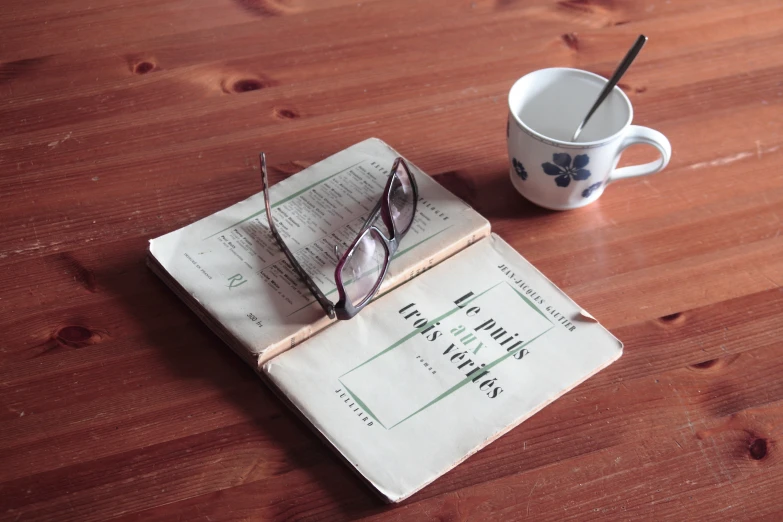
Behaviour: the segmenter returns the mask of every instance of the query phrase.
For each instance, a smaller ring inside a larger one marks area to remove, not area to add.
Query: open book
[[[619,357],[623,345],[499,237],[491,234],[488,221],[411,164],[421,194],[413,227],[403,239],[377,298],[351,320],[332,323],[295,273],[268,230],[262,193],[218,213],[150,242],[149,266],[230,346],[252,366],[387,501],[396,502],[406,498]],[[399,154],[378,139],[370,139],[351,147],[270,188],[274,218],[288,245],[327,296],[335,296],[333,245],[349,244],[379,197],[393,161]]]

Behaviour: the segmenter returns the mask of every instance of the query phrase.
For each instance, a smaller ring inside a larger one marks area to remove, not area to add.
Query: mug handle
[[[628,129],[628,133],[621,144],[618,155],[629,146],[637,144],[645,144],[654,146],[660,153],[661,157],[657,160],[645,164],[629,166],[620,168],[613,171],[609,178],[609,182],[627,178],[657,173],[666,167],[669,162],[671,155],[671,145],[667,138],[661,133],[653,129],[641,126],[630,125]]]

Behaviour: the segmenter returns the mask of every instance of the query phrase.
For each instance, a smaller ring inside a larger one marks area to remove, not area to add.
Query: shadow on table
[[[531,203],[519,194],[510,182],[507,168],[499,167],[483,171],[450,171],[434,175],[433,178],[446,188],[469,204],[478,212],[491,221],[509,219],[533,219],[547,216],[557,212],[539,207]]]
[[[199,448],[190,453],[188,439],[198,439],[203,450],[205,434],[214,434],[208,446],[213,448],[225,441],[228,450],[232,444],[240,447],[242,453],[252,454],[254,445],[258,454],[249,457],[247,465],[236,464],[236,475],[222,484],[186,499],[172,498],[162,503],[173,503],[167,507],[149,509],[182,511],[210,505],[219,498],[226,509],[231,509],[231,498],[237,498],[237,505],[259,511],[280,510],[276,516],[309,515],[311,510],[339,512],[341,516],[354,517],[383,510],[386,505],[292,412],[271,392],[258,375],[196,317],[145,265],[143,245],[139,250],[120,257],[135,261],[107,268],[96,274],[102,288],[120,300],[126,311],[125,317],[135,324],[126,326],[141,334],[140,342],[155,349],[161,361],[177,379],[202,382],[206,386],[222,391],[222,397],[215,402],[229,402],[247,421],[204,426],[198,435],[187,435],[181,439],[182,446],[173,445],[183,461],[196,456]],[[243,425],[251,425],[246,434],[236,435]],[[300,477],[305,472],[317,486]],[[194,419],[203,412],[193,411]]]

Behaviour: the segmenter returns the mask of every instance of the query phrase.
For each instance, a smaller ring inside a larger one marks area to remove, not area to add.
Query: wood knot
[[[260,77],[238,77],[235,76],[224,79],[221,83],[221,88],[224,93],[242,93],[264,89],[273,86],[274,82],[268,78]]]
[[[730,354],[726,356],[708,360],[690,365],[688,368],[697,371],[715,371],[724,369],[727,366],[735,362],[740,356],[740,354]]]
[[[667,323],[679,323],[684,321],[684,315],[680,312],[670,314],[660,317],[660,321]]]
[[[240,7],[251,14],[258,16],[277,16],[296,13],[301,9],[290,5],[290,0],[234,0]]]
[[[718,359],[709,360],[691,365],[692,368],[700,370],[706,370],[712,368],[718,364],[720,360]]]
[[[573,32],[568,33],[561,34],[561,39],[566,45],[566,46],[575,51],[579,51],[579,42],[577,33]]]
[[[244,80],[239,80],[234,83],[232,88],[234,92],[239,93],[263,89],[263,85],[260,81],[253,79],[242,79]]]
[[[280,119],[296,119],[300,117],[300,115],[295,109],[289,108],[275,108],[274,111],[275,116]]]
[[[640,94],[647,91],[647,87],[640,85],[639,87],[635,87],[632,85],[625,83],[621,82],[616,85],[625,92],[629,93]]]
[[[646,92],[647,88],[644,86],[635,87],[626,83],[620,82],[616,85],[626,93],[635,93],[637,94]]]
[[[750,442],[748,450],[751,457],[755,460],[760,460],[764,458],[767,454],[767,441],[762,438],[757,438]]]
[[[74,348],[81,348],[87,346],[96,344],[108,337],[107,333],[102,330],[92,330],[84,326],[72,325],[60,328],[54,335],[54,339],[62,346]]]
[[[133,70],[134,74],[146,74],[153,71],[156,67],[154,63],[147,61],[143,61],[134,65]]]
[[[124,56],[127,62],[128,67],[133,74],[143,75],[160,69],[155,59],[146,53],[139,53],[135,54],[129,54]]]

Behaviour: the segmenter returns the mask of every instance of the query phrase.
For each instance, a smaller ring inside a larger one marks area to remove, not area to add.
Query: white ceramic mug
[[[516,189],[526,198],[537,205],[554,210],[566,210],[582,207],[598,199],[608,184],[619,179],[656,173],[668,164],[671,154],[671,147],[667,138],[659,132],[646,127],[631,125],[633,114],[632,105],[621,89],[615,87],[583,129],[576,143],[570,139],[608,80],[587,71],[566,68],[549,68],[535,71],[519,79],[509,92],[509,117],[507,133],[511,180]],[[633,144],[647,144],[656,147],[660,153],[660,159],[646,164],[616,168],[623,150]]]

